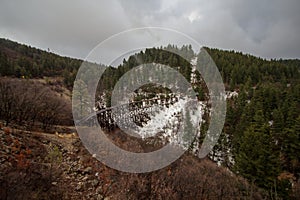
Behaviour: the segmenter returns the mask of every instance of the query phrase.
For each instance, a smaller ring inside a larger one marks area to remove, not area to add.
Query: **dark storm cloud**
[[[278,0],[229,0],[225,1],[221,0],[208,1],[200,0],[155,0],[151,1],[131,0],[117,0],[107,1],[91,0],[87,1],[79,0],[72,0],[62,1],[54,0],[50,1],[32,0],[23,1],[19,0],[2,0],[0,4],[0,37],[5,37],[45,49],[49,48],[60,54],[84,58],[93,47],[110,36],[124,30],[137,27],[154,26],[170,28],[187,34],[194,38],[200,43],[206,46],[237,50],[268,58],[280,57],[293,58],[300,56],[300,14],[299,10],[300,0],[288,0],[284,1]],[[142,36],[136,36],[136,40],[124,41],[120,45],[124,46],[144,40]],[[108,49],[107,54],[116,53],[117,48]]]
[[[88,52],[97,44],[111,35],[127,28],[128,24],[123,16],[123,10],[116,1],[109,1],[108,5],[105,1],[88,1],[72,0],[60,1],[56,0],[46,1],[33,0],[21,1],[2,0],[0,8],[0,36],[13,39],[44,48],[49,48],[54,51],[72,56],[81,57],[85,57]],[[119,12],[112,12],[115,10]]]
[[[232,18],[236,20],[238,26],[245,32],[245,36],[249,38],[253,43],[254,46],[252,50],[259,55],[267,57],[300,57],[300,39],[299,35],[300,31],[300,15],[299,11],[300,5],[300,1],[296,0],[286,0],[288,1],[275,0],[271,1],[267,0],[241,1],[235,0],[229,8]]]

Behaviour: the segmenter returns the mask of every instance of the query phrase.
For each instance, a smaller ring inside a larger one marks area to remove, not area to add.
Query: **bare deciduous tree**
[[[45,129],[51,125],[58,124],[70,124],[72,120],[71,111],[71,107],[70,103],[48,87],[39,82],[35,81],[15,79],[7,79],[5,78],[0,80],[0,119],[5,120],[7,126],[12,121],[18,124],[26,124],[31,126],[38,122],[42,123],[42,127]]]

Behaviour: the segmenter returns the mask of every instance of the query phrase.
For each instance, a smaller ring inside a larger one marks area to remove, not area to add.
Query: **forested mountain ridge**
[[[218,143],[209,157],[225,166],[235,173],[244,177],[250,182],[266,190],[270,198],[297,199],[299,194],[300,164],[300,59],[288,60],[268,60],[241,53],[208,48],[206,46],[207,51],[213,59],[218,67],[227,90],[236,91],[238,95],[227,99],[227,112],[225,125]],[[78,69],[82,62],[81,60],[64,57],[7,40],[0,39],[0,75],[21,78],[34,78],[63,76],[66,87],[71,89]],[[118,67],[108,67],[100,81],[99,88],[99,93],[104,93],[110,94],[114,85],[124,73],[144,62],[152,62],[170,65],[181,73],[190,81],[192,71],[190,64],[179,56],[166,51],[170,48],[183,52],[190,58],[197,56],[189,46],[178,48],[173,46],[158,48],[152,48],[131,56]],[[209,124],[208,120],[202,127],[204,133]],[[202,93],[201,89],[196,92]]]
[[[0,38],[0,76],[12,76],[19,77],[24,76],[30,78],[40,78],[44,76],[64,76],[67,85],[72,87],[72,81],[78,69],[83,61],[78,59],[63,57],[49,51],[46,51],[22,44],[17,43],[9,40]],[[256,84],[260,81],[285,81],[289,82],[295,80],[300,74],[299,69],[300,59],[286,60],[281,59],[277,60],[268,60],[252,56],[248,54],[242,54],[241,52],[227,51],[205,47],[206,49],[218,66],[224,81],[228,85],[230,85],[232,90],[238,85],[251,81],[251,83]],[[124,63],[118,67],[116,74],[121,75],[138,64],[137,60],[142,60],[145,62],[158,62],[171,65],[171,66],[182,65],[183,60],[179,58],[172,59],[166,52],[157,51],[158,49],[153,48],[137,54],[124,61]],[[181,53],[184,52],[187,58],[194,56],[190,46],[186,46]],[[176,48],[170,45],[164,48],[166,50]],[[137,57],[141,57],[141,59],[136,59]],[[251,80],[248,80],[250,76]]]
[[[5,39],[0,39],[0,76],[10,76],[20,78],[20,77],[29,78],[41,78],[45,76],[47,77],[64,76],[65,83],[68,87],[72,87],[76,74],[83,60],[59,56],[49,51],[44,51],[36,48],[21,44]]]
[[[230,51],[226,51],[215,49],[206,48],[206,49],[217,65],[225,83],[233,90],[239,86],[247,84],[254,85],[265,82],[273,82],[290,83],[295,81],[299,83],[300,68],[299,70],[300,63],[300,59],[289,60],[277,59],[279,60],[274,59],[268,60],[256,57],[248,54],[244,54],[240,52]]]
[[[298,59],[290,60],[267,60],[244,54],[231,51],[222,51],[215,49],[207,49],[207,50],[217,65],[225,83],[227,90],[237,90],[238,96],[227,100],[227,109],[225,125],[218,144],[212,153],[212,157],[216,157],[226,166],[236,173],[242,175],[252,182],[259,186],[278,193],[287,200],[288,194],[295,182],[299,182],[300,170],[300,132],[299,128],[300,122],[300,62]]]

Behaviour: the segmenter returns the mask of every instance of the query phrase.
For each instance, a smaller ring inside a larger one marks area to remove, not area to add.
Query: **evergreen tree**
[[[242,137],[241,137],[239,149],[236,156],[236,162],[235,169],[238,173],[242,175],[259,186],[269,189],[273,187],[278,175],[280,170],[279,159],[279,155],[276,155],[273,151],[272,142],[270,136],[270,130],[265,122],[262,110],[258,110],[254,116],[254,120],[248,128],[244,132]]]

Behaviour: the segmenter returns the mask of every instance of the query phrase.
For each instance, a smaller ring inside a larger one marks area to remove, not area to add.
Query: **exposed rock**
[[[104,199],[103,195],[99,194],[98,193],[96,199],[99,200],[103,200]]]
[[[87,181],[88,179],[88,177],[86,176],[82,178],[82,181]]]
[[[102,186],[99,186],[96,190],[96,194],[100,194],[104,191],[102,191]]]
[[[81,182],[79,182],[75,189],[77,191],[82,191],[83,187],[83,183]]]
[[[51,184],[55,186],[57,185],[57,182],[52,182]]]
[[[86,168],[85,168],[83,172],[86,174],[90,174],[92,171],[92,167],[88,167]]]
[[[99,181],[95,179],[91,181],[92,186],[95,187],[99,184]]]

